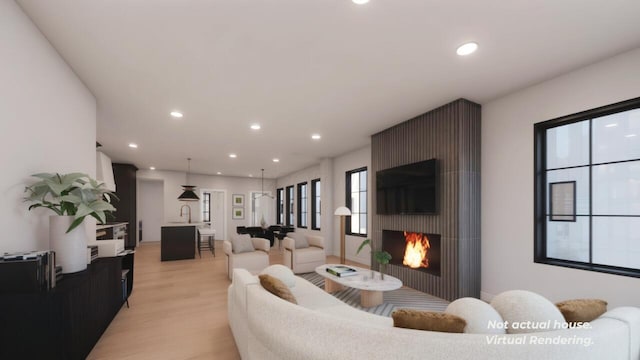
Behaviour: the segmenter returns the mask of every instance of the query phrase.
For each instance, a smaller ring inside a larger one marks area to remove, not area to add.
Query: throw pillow
[[[581,322],[589,322],[594,320],[607,311],[607,301],[596,299],[577,299],[575,300],[568,300],[557,303],[556,305],[564,317],[566,321],[570,323]]]
[[[487,303],[475,298],[467,297],[458,299],[449,304],[445,311],[446,314],[456,315],[466,321],[466,325],[464,329],[464,333],[486,334],[505,334],[506,331],[503,325],[503,319],[497,311]]]
[[[443,313],[406,309],[398,309],[393,312],[392,316],[394,323],[394,327],[397,327],[410,329],[442,332],[457,333],[462,333],[466,325],[466,321],[458,316]]]
[[[297,249],[304,248],[308,248],[309,246],[308,240],[305,238],[307,237],[302,234],[298,233],[292,233],[288,235],[289,237],[295,240],[295,248]]]
[[[295,276],[291,269],[283,265],[279,264],[275,264],[269,266],[262,271],[261,274],[266,274],[276,278],[281,281],[290,288],[294,287],[296,282]]]
[[[260,282],[264,289],[277,296],[281,298],[294,304],[298,304],[294,296],[289,289],[283,282],[276,278],[267,274],[263,274],[259,276]]]
[[[503,320],[508,322],[507,334],[513,334],[530,333],[554,330],[562,328],[557,325],[566,323],[564,318],[556,306],[544,297],[533,292],[521,290],[510,290],[502,293],[496,296],[491,302],[491,306],[502,316]]]
[[[232,236],[231,242],[232,244],[232,252],[237,254],[247,252],[251,252],[255,251],[250,235],[247,234],[243,235]]]

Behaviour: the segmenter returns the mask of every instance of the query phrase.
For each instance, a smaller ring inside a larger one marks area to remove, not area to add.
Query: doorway
[[[215,238],[218,240],[222,240],[227,239],[226,234],[226,223],[225,208],[226,190],[214,189],[201,189],[200,192],[201,217],[205,223],[206,222],[211,223],[211,228],[216,230]]]
[[[160,180],[142,179],[138,179],[138,208],[137,212],[139,225],[138,242],[145,241],[143,242],[160,241],[161,237],[161,227],[163,222],[164,196],[164,181]]]

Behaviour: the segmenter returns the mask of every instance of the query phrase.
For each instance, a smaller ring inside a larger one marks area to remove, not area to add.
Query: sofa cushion
[[[607,301],[596,299],[577,299],[575,300],[568,300],[557,303],[556,305],[564,317],[566,321],[570,323],[581,322],[589,322],[594,320],[603,314],[607,311]]]
[[[466,325],[466,320],[454,315],[436,312],[432,312],[409,309],[398,309],[393,312],[392,315],[394,327],[398,327],[419,330],[456,333],[462,333]]]
[[[309,244],[308,241],[304,235],[300,233],[294,233],[296,232],[286,235],[291,238],[295,241],[295,247],[296,249],[300,249],[309,248]]]
[[[290,288],[295,286],[296,282],[295,276],[293,272],[287,267],[283,265],[279,264],[275,264],[269,266],[262,270],[261,274],[267,274],[273,276],[281,281]]]
[[[246,234],[242,235],[238,235],[232,236],[231,240],[232,246],[232,251],[237,254],[247,252],[251,252],[255,251],[253,243],[250,236]]]
[[[288,286],[278,279],[270,275],[266,274],[261,274],[263,275],[259,275],[260,282],[264,289],[277,296],[281,298],[294,304],[298,304],[297,303],[296,299],[290,291]]]
[[[311,262],[325,261],[326,257],[324,250],[319,248],[312,247],[305,248],[296,250],[296,259],[298,264],[313,263]]]
[[[498,295],[491,301],[491,305],[502,317],[504,321],[508,322],[507,333],[509,334],[530,333],[560,329],[559,324],[565,324],[564,317],[555,305],[542,296],[532,292],[523,290],[510,290],[502,293]]]
[[[499,313],[487,303],[475,298],[467,297],[455,300],[447,306],[445,313],[458,316],[466,321],[466,325],[463,333],[488,334],[506,334],[506,329],[502,326],[503,320]]]

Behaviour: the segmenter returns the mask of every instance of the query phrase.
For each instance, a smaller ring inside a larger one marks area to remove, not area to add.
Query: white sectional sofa
[[[229,323],[242,359],[303,359],[308,360],[321,359],[518,359],[547,360],[551,359],[602,360],[640,360],[640,309],[631,307],[612,309],[591,323],[592,329],[570,329],[524,334],[499,335],[507,341],[525,342],[522,344],[490,344],[491,335],[481,334],[455,334],[394,328],[392,319],[371,314],[352,308],[309,282],[297,276],[291,291],[297,299],[298,305],[283,300],[263,289],[257,276],[251,275],[246,269],[234,269],[233,280],[228,291],[228,307]],[[589,346],[579,345],[529,344],[533,335],[540,341],[557,338],[590,337],[593,343]]]

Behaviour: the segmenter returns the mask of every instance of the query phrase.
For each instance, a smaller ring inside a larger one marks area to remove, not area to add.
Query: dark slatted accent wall
[[[377,171],[433,158],[438,160],[439,184],[438,215],[373,215],[372,240],[376,249],[382,248],[382,230],[392,230],[441,234],[441,277],[390,264],[387,268],[388,273],[401,279],[405,285],[449,300],[470,296],[479,298],[480,294],[480,166],[481,106],[464,99],[459,99],[372,136],[372,183],[375,190],[375,175]],[[371,207],[375,212],[376,194],[373,190]],[[373,261],[373,267],[378,265]]]

